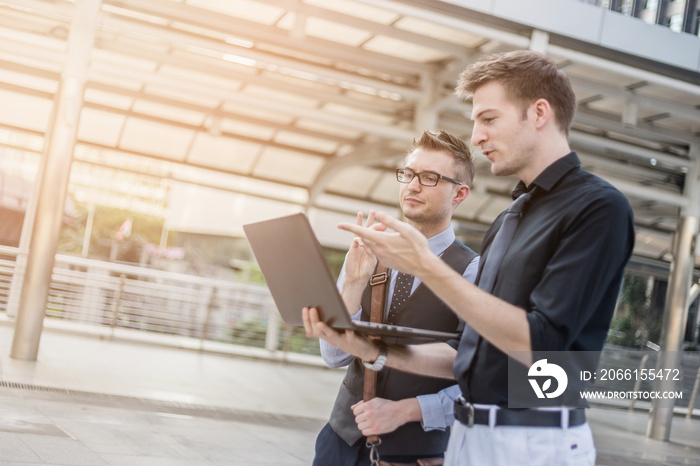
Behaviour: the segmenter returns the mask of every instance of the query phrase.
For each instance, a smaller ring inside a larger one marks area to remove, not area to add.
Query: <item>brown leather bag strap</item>
[[[375,272],[370,279],[371,293],[370,316],[370,321],[373,322],[379,323],[383,322],[386,298],[387,288],[389,281],[389,269],[381,264],[378,264]],[[372,336],[369,338],[377,338],[376,336]]]
[[[387,287],[389,280],[389,269],[381,264],[378,264],[375,273],[370,280],[371,292],[370,315],[370,322],[383,323],[384,310],[386,299]],[[376,396],[377,380],[377,372],[372,370],[365,369],[364,374],[363,400],[368,401]],[[380,443],[379,436],[373,435],[367,438],[367,445]],[[371,335],[369,339],[379,339],[379,336]]]

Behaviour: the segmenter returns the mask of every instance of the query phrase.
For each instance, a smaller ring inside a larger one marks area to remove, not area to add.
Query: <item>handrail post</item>
[[[13,319],[17,317],[17,311],[19,307],[21,291],[25,274],[27,258],[27,253],[21,250],[18,250],[15,255],[15,263],[10,286],[8,292],[8,298],[6,310],[7,316]]]
[[[693,410],[700,386],[700,368],[699,366],[696,376],[693,389],[689,400],[688,411],[686,415],[686,419],[689,420],[691,419]]]
[[[268,308],[268,321],[266,333],[265,345],[265,349],[271,352],[277,351],[279,344],[280,316],[276,306],[270,305]]]
[[[204,341],[207,336],[209,330],[211,314],[215,303],[216,295],[216,287],[209,287],[207,290],[206,298],[204,302],[206,307],[205,318],[203,322],[202,327],[200,338],[200,351],[203,351]]]
[[[126,281],[126,274],[122,273],[119,278],[119,283],[115,297],[115,301],[111,325],[110,340],[114,340],[113,339],[114,332],[117,324],[121,306],[121,298]]]
[[[645,353],[640,362],[639,370],[640,375],[645,367],[646,369],[646,364],[650,355],[646,354]],[[638,377],[635,382],[634,389],[633,388],[634,393],[638,393],[641,385],[641,377]],[[636,397],[631,397],[630,405],[628,409],[629,413],[634,411],[634,407],[636,403]]]

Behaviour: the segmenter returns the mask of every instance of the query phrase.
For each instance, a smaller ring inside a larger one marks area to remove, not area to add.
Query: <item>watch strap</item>
[[[382,340],[377,340],[376,343],[379,348],[380,352],[376,360],[372,363],[362,361],[364,366],[374,372],[376,378],[376,372],[381,370],[384,366],[386,362],[387,358],[387,347]],[[367,371],[365,371],[365,377],[367,377]]]

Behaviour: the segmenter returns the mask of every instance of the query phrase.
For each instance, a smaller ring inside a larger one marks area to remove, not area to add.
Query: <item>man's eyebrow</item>
[[[495,109],[491,108],[486,108],[486,109],[479,111],[476,115],[472,114],[471,120],[475,120],[480,117],[485,113],[492,111],[495,111]]]

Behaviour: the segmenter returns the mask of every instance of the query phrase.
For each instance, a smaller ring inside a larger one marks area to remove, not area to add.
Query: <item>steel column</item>
[[[680,369],[680,358],[690,302],[690,289],[695,261],[695,254],[700,212],[700,147],[691,145],[690,154],[694,162],[688,172],[686,180],[688,205],[682,210],[673,244],[673,259],[665,303],[661,340],[661,349],[657,363],[656,369],[662,369],[666,375],[666,369]],[[669,441],[673,417],[674,398],[667,399],[654,399],[647,428],[647,436],[658,440]],[[678,382],[671,377],[663,377],[655,380],[653,391],[658,392],[675,392],[678,388]]]
[[[25,276],[21,291],[19,307],[10,357],[22,360],[36,360],[57,246],[62,222],[72,160],[90,57],[97,29],[101,0],[75,0],[75,12],[67,42],[67,61],[61,75],[46,136],[41,166],[37,180],[39,186],[34,223],[30,239]]]

